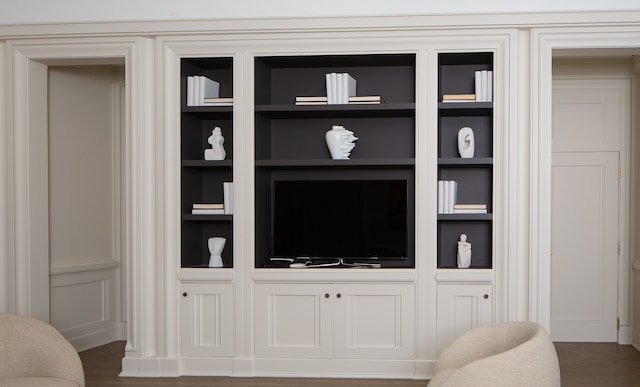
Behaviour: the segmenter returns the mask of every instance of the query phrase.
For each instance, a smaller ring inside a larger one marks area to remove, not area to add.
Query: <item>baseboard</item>
[[[176,377],[181,376],[179,371],[180,367],[180,359],[176,358],[129,358],[125,357],[122,361],[122,371],[119,376],[124,377]]]
[[[90,349],[119,340],[118,337],[118,331],[115,327],[100,331],[92,332],[88,334],[81,336],[70,338],[66,338],[74,347],[78,352],[84,351]]]

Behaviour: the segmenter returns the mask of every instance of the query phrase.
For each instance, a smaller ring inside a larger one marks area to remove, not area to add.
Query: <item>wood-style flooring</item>
[[[155,387],[174,386],[197,387],[320,387],[338,386],[345,387],[425,387],[427,381],[405,380],[351,379],[262,378],[197,377],[163,378],[119,378],[124,350],[124,342],[116,342],[79,353],[85,369],[86,387]],[[640,387],[640,352],[630,346],[622,346],[612,343],[555,343],[560,364],[563,387],[575,387],[579,386],[590,387],[602,386],[613,387]]]

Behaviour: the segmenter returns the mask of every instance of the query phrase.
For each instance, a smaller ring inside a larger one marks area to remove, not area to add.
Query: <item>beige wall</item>
[[[50,259],[52,264],[109,259],[114,259],[114,188],[114,83],[125,80],[122,71],[115,66],[50,66],[49,71],[49,144],[50,235]]]

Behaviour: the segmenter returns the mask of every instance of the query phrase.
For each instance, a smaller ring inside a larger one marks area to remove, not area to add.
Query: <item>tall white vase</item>
[[[209,267],[224,267],[221,255],[226,243],[226,239],[222,237],[212,237],[208,239],[208,246],[210,253]]]

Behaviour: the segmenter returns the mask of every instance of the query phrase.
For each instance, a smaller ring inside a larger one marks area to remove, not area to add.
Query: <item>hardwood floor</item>
[[[196,377],[164,378],[122,378],[118,376],[124,351],[124,342],[117,342],[79,353],[85,369],[86,387],[137,387],[152,386],[157,387],[172,386],[203,387],[207,386],[216,387],[327,387],[331,386],[352,387],[425,387],[427,381],[405,380],[348,379],[265,378]],[[585,386],[590,387],[600,386],[617,387],[625,387],[640,386],[640,352],[630,346],[622,346],[612,343],[555,343],[560,363],[563,387]]]

